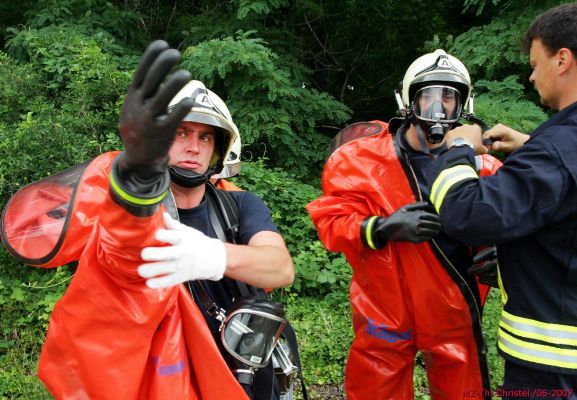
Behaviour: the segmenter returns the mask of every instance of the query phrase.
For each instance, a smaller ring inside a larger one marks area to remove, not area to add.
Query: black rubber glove
[[[380,249],[384,247],[388,241],[399,241],[417,243],[429,240],[438,235],[441,227],[441,220],[431,205],[426,202],[415,202],[402,207],[388,217],[368,217],[361,225],[361,238],[365,246],[374,249]]]
[[[190,72],[180,70],[173,74],[163,86],[162,83],[173,66],[179,62],[180,54],[177,50],[169,48],[167,43],[159,40],[151,43],[143,55],[127,93],[120,115],[119,131],[125,150],[116,158],[111,175],[111,185],[113,198],[134,215],[145,216],[153,214],[164,197],[169,186],[168,163],[168,152],[174,140],[177,127],[193,105],[193,99],[185,98],[168,113],[167,106],[180,89],[191,80]]]
[[[469,274],[477,276],[479,283],[492,287],[498,288],[498,269],[497,250],[495,246],[484,249],[477,253],[473,258],[473,265],[466,270]]]

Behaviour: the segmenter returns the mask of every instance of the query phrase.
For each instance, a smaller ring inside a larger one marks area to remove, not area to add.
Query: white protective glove
[[[151,288],[167,288],[191,280],[207,279],[212,280],[220,280],[223,276],[225,270],[227,257],[225,246],[220,240],[211,238],[196,229],[186,226],[172,218],[167,212],[163,214],[164,219],[167,229],[158,229],[155,234],[155,238],[160,241],[170,243],[172,246],[154,247],[147,247],[142,250],[141,255],[142,259],[151,262],[143,264],[138,267],[138,272],[141,277],[147,278],[146,285]]]

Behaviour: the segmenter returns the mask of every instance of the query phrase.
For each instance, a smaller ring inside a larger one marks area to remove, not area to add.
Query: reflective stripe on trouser
[[[513,315],[503,310],[500,323],[498,346],[504,352],[515,358],[543,365],[572,369],[577,369],[577,327],[567,325],[547,323]]]
[[[442,171],[435,180],[432,186],[430,199],[436,210],[439,214],[444,199],[449,190],[456,184],[465,180],[478,179],[478,175],[474,168],[469,165],[457,165]]]

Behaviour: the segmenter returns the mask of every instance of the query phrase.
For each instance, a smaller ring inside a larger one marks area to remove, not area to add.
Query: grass
[[[323,387],[332,388],[341,387],[344,380],[344,370],[349,346],[353,336],[350,321],[349,303],[345,294],[332,294],[323,299],[308,297],[294,297],[287,301],[287,314],[297,332],[300,345],[301,359],[304,366],[304,376],[312,398],[329,398],[321,395]],[[33,325],[8,331],[0,339],[0,400],[12,399],[43,400],[52,398],[36,376],[37,362],[44,334],[43,329],[38,326]],[[503,381],[503,364],[496,352],[496,333],[501,308],[499,290],[493,290],[486,305],[483,323],[487,335],[489,364],[493,389]],[[417,367],[414,374],[415,396],[417,400],[429,400],[425,371]],[[331,399],[339,399],[331,395]]]
[[[349,346],[353,336],[350,321],[350,311],[348,301],[340,297],[321,299],[313,298],[297,298],[287,306],[287,313],[297,333],[300,345],[301,358],[304,368],[305,381],[309,387],[313,387],[312,398],[325,398],[316,396],[320,392],[314,389],[319,385],[334,385],[344,383],[344,370]],[[484,308],[483,328],[487,339],[488,359],[492,388],[494,393],[503,378],[503,360],[497,355],[496,344],[496,337],[501,308],[501,298],[498,290],[492,290]],[[425,370],[416,366],[414,376],[415,400],[430,400],[427,379]],[[345,398],[341,397],[331,397],[331,399]]]

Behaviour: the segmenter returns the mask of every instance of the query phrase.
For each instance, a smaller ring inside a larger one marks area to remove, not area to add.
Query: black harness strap
[[[236,244],[239,240],[239,210],[236,202],[229,192],[217,189],[211,184],[207,184],[206,188],[208,207],[209,220],[218,237],[221,241]],[[255,388],[254,399],[271,399],[274,391],[273,372],[272,365],[268,368],[261,369],[257,371],[259,384]],[[286,341],[292,353],[300,375],[301,384],[303,399],[308,400],[308,395],[302,374],[299,350],[295,332],[288,320],[282,335]],[[254,296],[258,298],[267,298],[266,292],[262,289],[250,286],[243,282],[227,279],[227,281],[234,282],[237,290],[241,297],[250,296]],[[194,286],[199,286],[203,289],[198,291],[200,296],[205,306],[210,302],[213,309],[219,307],[209,297],[200,284]]]

